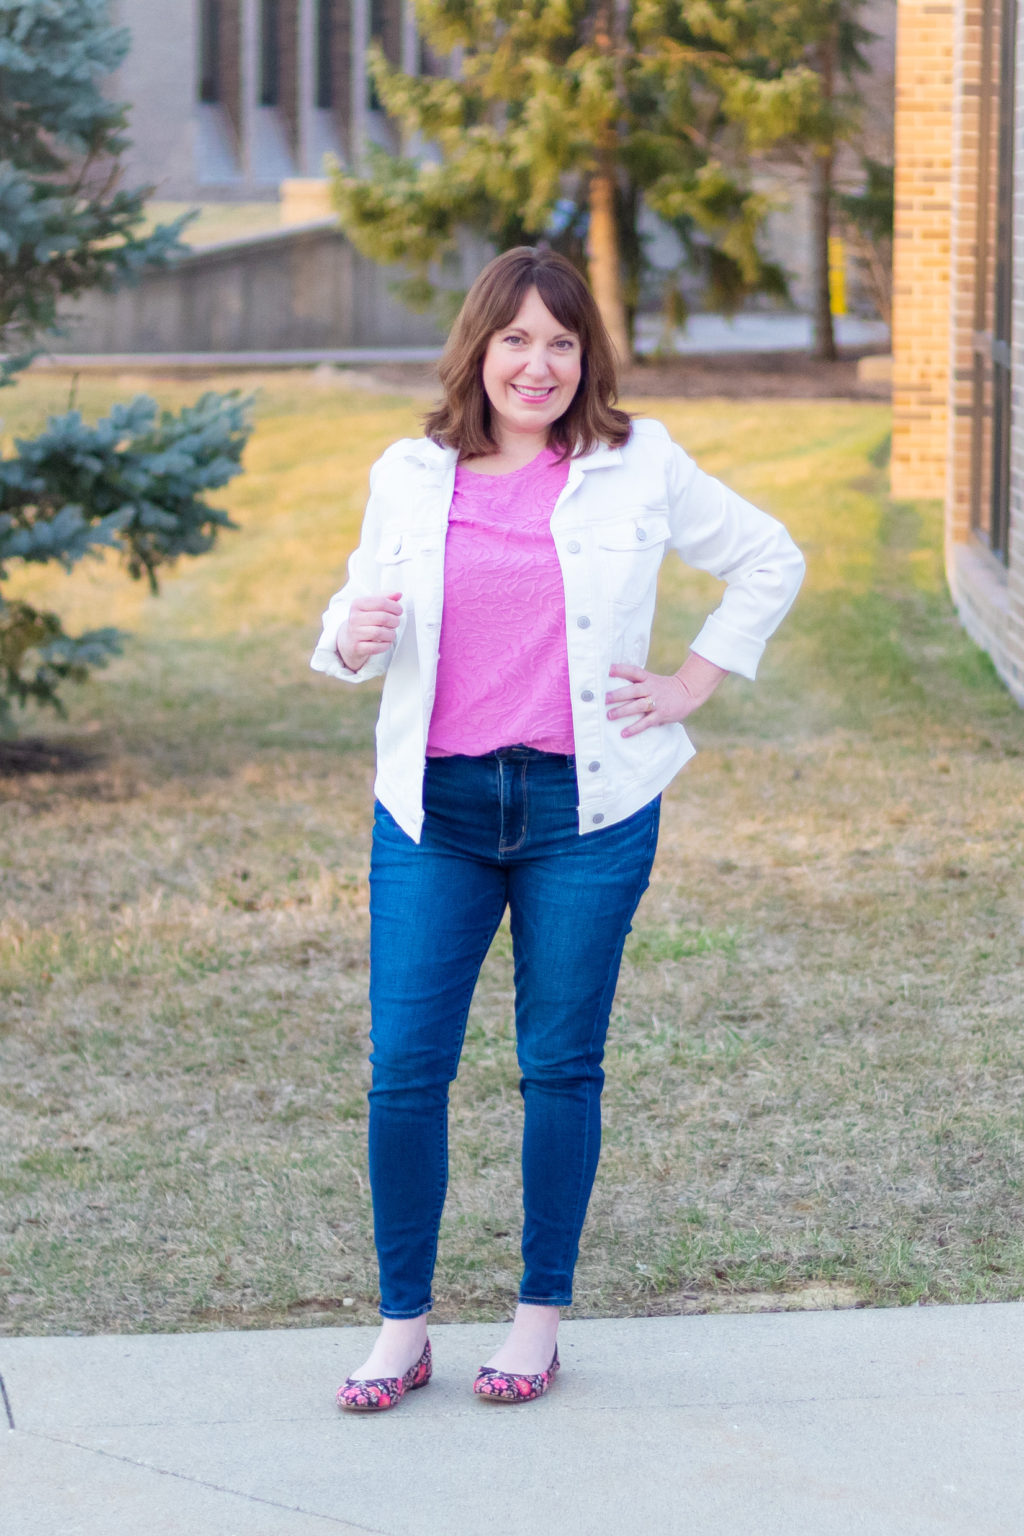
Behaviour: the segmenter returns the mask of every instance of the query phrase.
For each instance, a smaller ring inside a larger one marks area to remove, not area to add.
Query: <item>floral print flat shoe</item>
[[[511,1403],[532,1401],[546,1393],[560,1367],[557,1347],[548,1369],[538,1374],[529,1375],[504,1371],[497,1368],[483,1367],[479,1370],[472,1391],[482,1398],[492,1401]]]
[[[430,1380],[432,1373],[431,1345],[428,1340],[418,1361],[401,1377],[371,1379],[349,1378],[337,1392],[336,1401],[340,1408],[353,1411],[372,1412],[387,1410],[397,1405],[406,1392],[425,1386]]]

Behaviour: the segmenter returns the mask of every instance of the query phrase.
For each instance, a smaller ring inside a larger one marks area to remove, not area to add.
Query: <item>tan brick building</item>
[[[897,498],[943,498],[945,509],[946,570],[955,602],[967,630],[987,650],[1015,697],[1024,705],[1024,441],[1012,429],[1024,403],[1024,165],[1014,158],[1014,139],[1024,121],[1024,36],[1019,35],[1016,0],[899,0],[896,89],[896,217],[894,266],[892,491]]]

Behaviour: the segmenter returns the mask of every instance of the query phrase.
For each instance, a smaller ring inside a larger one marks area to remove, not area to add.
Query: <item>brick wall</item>
[[[950,298],[955,0],[900,0],[897,39],[895,152],[896,156],[896,200],[894,258],[892,490],[898,498],[945,496],[949,430]]]

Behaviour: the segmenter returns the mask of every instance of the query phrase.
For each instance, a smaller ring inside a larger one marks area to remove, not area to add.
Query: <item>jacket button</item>
[[[575,540],[568,541],[567,548],[568,552],[575,554],[581,552],[581,545],[579,541]]]
[[[599,824],[603,822],[605,818],[603,813],[597,813],[592,816],[592,824]]]
[[[601,766],[599,761],[593,761],[588,764],[588,771],[595,773],[599,771]]]
[[[576,622],[578,627],[581,629],[586,629],[590,627],[591,622],[590,618],[584,615],[579,617]]]
[[[636,531],[636,536],[639,541],[644,541],[648,538],[647,532],[644,528],[638,527]]]
[[[392,552],[394,555],[398,555],[401,550],[401,539],[394,544]]]
[[[592,690],[588,689],[583,689],[580,695],[581,699],[585,702],[592,702],[594,698],[594,694]]]

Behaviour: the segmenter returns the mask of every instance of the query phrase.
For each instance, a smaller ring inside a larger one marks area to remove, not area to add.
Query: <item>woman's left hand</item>
[[[634,665],[616,663],[609,668],[611,676],[628,680],[628,685],[605,694],[609,720],[629,719],[629,723],[621,733],[623,737],[634,736],[654,726],[682,722],[707,700],[727,674],[726,670],[692,652],[682,666],[674,675],[660,675]]]

